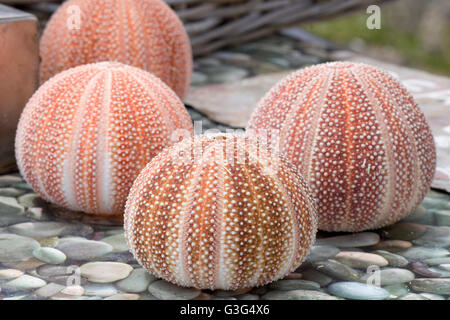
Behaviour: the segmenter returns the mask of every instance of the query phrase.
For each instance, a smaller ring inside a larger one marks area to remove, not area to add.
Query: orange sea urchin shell
[[[315,204],[309,194],[309,189],[292,165],[270,152],[262,145],[249,140],[244,135],[228,134],[198,136],[185,140],[165,150],[153,159],[136,179],[127,201],[124,222],[125,234],[129,245],[137,260],[148,270],[157,276],[182,286],[202,288],[232,290],[262,285],[280,278],[300,265],[314,241],[317,227]]]
[[[248,128],[249,134],[278,135],[280,152],[292,162],[310,185],[313,195],[318,200],[319,229],[330,231],[358,231],[377,228],[394,223],[406,216],[421,202],[429,188],[434,174],[436,157],[434,143],[431,132],[421,111],[405,88],[389,74],[377,68],[365,64],[338,62],[313,66],[294,73],[274,87],[262,100],[251,118]]]
[[[40,54],[42,59],[40,75],[42,83],[61,71],[84,64],[105,61],[116,61],[146,70],[157,76],[176,92],[182,100],[189,89],[192,69],[192,55],[188,36],[181,22],[173,10],[161,0],[68,0],[55,13],[49,21],[41,39]]]
[[[28,102],[21,116],[16,137],[16,158],[21,173],[34,190],[47,200],[70,209],[99,214],[122,214],[127,196],[135,178],[150,160],[164,148],[178,141],[177,136],[192,135],[193,131],[191,120],[184,106],[176,94],[160,80],[149,73],[139,69],[118,63],[103,62],[72,68],[57,75],[43,85]]]

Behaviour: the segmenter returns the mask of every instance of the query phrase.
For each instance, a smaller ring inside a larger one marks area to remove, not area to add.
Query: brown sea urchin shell
[[[141,265],[157,276],[182,286],[190,286],[200,288],[233,290],[262,285],[281,278],[301,264],[314,241],[317,225],[315,203],[309,195],[309,189],[301,177],[296,174],[293,166],[260,144],[243,135],[228,134],[198,136],[185,140],[163,151],[151,161],[136,179],[127,201],[124,219],[125,234],[132,252]]]
[[[164,148],[177,142],[177,137],[190,136],[193,132],[192,122],[184,106],[176,94],[160,80],[146,71],[118,63],[103,62],[77,67],[64,71],[45,83],[33,96],[25,107],[20,119],[16,136],[16,157],[20,171],[26,180],[44,199],[70,209],[89,213],[117,215],[122,214],[127,196],[135,178],[150,160]]]
[[[55,13],[48,23],[42,37],[40,47],[40,53],[42,60],[40,74],[41,84],[52,76],[64,70],[84,64],[106,61],[116,61],[143,69],[152,73],[158,77],[170,87],[183,99],[189,90],[192,68],[192,55],[189,39],[182,23],[170,7],[160,0],[68,0]]]
[[[393,77],[380,69],[364,64],[340,62],[317,65],[303,69],[290,75],[268,92],[254,112],[247,128],[249,134],[263,134],[278,137],[280,153],[292,162],[310,185],[313,195],[318,200],[319,229],[330,231],[358,231],[377,228],[394,223],[406,216],[421,202],[429,188],[434,174],[436,158],[433,137],[422,112],[404,87]]]

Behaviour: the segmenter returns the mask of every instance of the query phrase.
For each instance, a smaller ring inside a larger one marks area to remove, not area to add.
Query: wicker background
[[[224,46],[243,42],[263,36],[286,27],[313,20],[323,19],[347,11],[358,9],[365,10],[370,5],[390,1],[388,0],[210,0],[206,1],[198,0],[166,0],[177,12],[183,21],[190,36],[193,49],[196,56],[208,53]]]
[[[205,0],[165,0],[177,13],[184,23],[190,36],[193,49],[195,55],[204,55],[227,45],[241,43],[267,35],[281,29],[308,21],[328,18],[328,17],[357,9],[365,11],[369,5],[378,4],[394,0]],[[0,2],[8,4],[19,5],[25,10],[29,9],[35,12],[51,14],[58,6],[61,1],[55,0],[0,0]],[[38,13],[39,18],[43,17]]]

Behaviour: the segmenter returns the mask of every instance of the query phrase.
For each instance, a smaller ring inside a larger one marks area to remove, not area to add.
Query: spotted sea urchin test
[[[182,23],[172,9],[161,0],[71,0],[64,2],[51,18],[44,31],[40,46],[40,53],[42,60],[40,72],[41,84],[52,76],[64,70],[84,64],[106,61],[116,61],[143,69],[152,73],[158,77],[170,87],[183,99],[189,90],[192,68],[192,56],[189,39]]]
[[[263,285],[281,278],[298,267],[304,259],[315,239],[317,220],[315,204],[309,193],[309,188],[286,160],[280,158],[261,143],[256,142],[243,135],[229,134],[197,136],[183,141],[163,151],[151,161],[136,179],[127,201],[124,222],[125,234],[131,250],[139,263],[152,273],[178,285],[207,289],[220,289],[231,290]]]
[[[45,199],[73,210],[83,211],[88,213],[122,215],[126,199],[133,182],[139,173],[151,159],[163,149],[177,141],[177,135],[192,135],[193,131],[192,123],[184,106],[176,94],[160,80],[149,73],[139,69],[118,63],[105,62],[77,67],[64,71],[42,85],[27,104],[21,116],[16,136],[16,157],[20,172],[33,189]]]
[[[384,71],[369,65],[346,62],[334,62],[306,68],[292,74],[268,92],[254,112],[247,128],[249,134],[268,135],[270,140],[278,140],[280,152],[295,165],[311,187],[313,195],[318,200],[319,229],[330,231],[358,231],[377,228],[391,224],[407,216],[423,199],[430,186],[435,169],[436,157],[433,137],[422,112],[411,96],[400,82]]]

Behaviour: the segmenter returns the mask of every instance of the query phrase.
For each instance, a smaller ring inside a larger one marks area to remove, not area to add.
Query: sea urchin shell
[[[192,123],[184,106],[175,93],[159,79],[145,71],[118,63],[105,62],[77,67],[64,71],[45,83],[34,95],[27,104],[20,118],[16,138],[16,158],[21,173],[34,190],[47,200],[70,209],[99,214],[122,214],[127,196],[134,180],[145,165],[164,148],[178,141],[177,136],[191,136],[193,132]]]
[[[68,0],[55,13],[47,24],[42,37],[40,47],[40,54],[42,59],[40,75],[42,83],[61,71],[84,64],[106,61],[116,61],[143,69],[152,73],[158,77],[176,92],[182,100],[189,89],[192,69],[192,55],[189,39],[182,23],[170,7],[160,0]]]
[[[269,135],[271,140],[279,142],[280,153],[292,162],[310,185],[313,195],[318,202],[319,220],[319,229],[330,231],[358,231],[377,228],[394,223],[407,215],[421,202],[429,188],[434,174],[436,157],[434,143],[431,132],[421,111],[405,88],[393,77],[380,69],[364,64],[344,62],[337,62],[313,66],[294,73],[270,90],[254,112],[247,128],[250,134]]]
[[[310,196],[308,187],[296,173],[294,167],[259,143],[249,140],[245,135],[227,134],[197,136],[185,140],[163,151],[151,161],[136,179],[127,201],[124,222],[125,234],[129,245],[138,262],[155,275],[182,286],[190,286],[200,288],[232,290],[262,285],[281,278],[300,265],[314,241],[317,225],[315,203]]]

